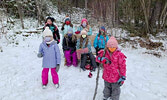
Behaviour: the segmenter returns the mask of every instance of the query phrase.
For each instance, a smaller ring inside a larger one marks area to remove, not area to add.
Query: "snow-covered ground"
[[[56,89],[52,83],[51,76],[49,76],[49,83],[46,89],[42,89],[41,84],[41,73],[42,69],[41,65],[42,63],[42,59],[37,58],[37,54],[38,48],[42,40],[40,34],[31,34],[28,38],[18,34],[17,36],[18,38],[17,42],[20,43],[17,45],[12,43],[7,46],[3,45],[3,52],[0,52],[0,100],[92,100],[95,87],[96,75],[97,71],[93,73],[93,78],[88,78],[89,71],[80,71],[79,67],[75,68],[74,66],[70,67],[64,66],[64,61],[61,44],[59,44],[62,56],[61,55],[62,60],[61,67],[59,72],[60,84],[60,88]],[[142,54],[143,49],[135,50],[128,48],[122,50],[127,57],[127,79],[125,83],[121,88],[121,95],[120,100],[167,100],[167,69],[166,64],[167,66],[167,57],[158,58],[154,56],[150,55]],[[98,89],[97,100],[102,100],[103,96],[103,90],[104,86],[102,77],[102,70],[100,73],[99,87]]]

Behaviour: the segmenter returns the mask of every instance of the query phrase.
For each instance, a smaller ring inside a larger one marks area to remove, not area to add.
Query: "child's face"
[[[45,38],[45,42],[49,42],[53,40],[53,37],[52,36],[48,36],[46,37]]]
[[[52,23],[52,22],[49,18],[47,21],[47,24],[51,25]]]

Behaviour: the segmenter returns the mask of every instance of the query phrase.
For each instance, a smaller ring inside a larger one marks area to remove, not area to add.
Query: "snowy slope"
[[[76,67],[71,67],[67,68],[64,64],[64,60],[61,45],[59,45],[62,55],[61,57],[62,59],[61,68],[59,72],[60,84],[60,88],[58,89],[55,88],[52,83],[51,76],[49,76],[49,83],[47,89],[42,89],[41,84],[42,59],[37,58],[36,53],[37,55],[38,47],[42,40],[40,34],[33,34],[28,37],[24,37],[18,34],[19,40],[19,45],[11,44],[7,46],[3,46],[3,51],[5,52],[0,53],[0,100],[92,100],[94,91],[95,85],[96,72],[93,72],[93,78],[87,78],[89,71],[80,71],[79,67],[75,68]],[[142,55],[142,49],[137,50],[133,50],[126,48],[128,49],[123,49],[123,51],[127,57],[127,79],[125,83],[122,87],[122,91],[120,100],[167,100],[167,90],[166,92],[167,84],[166,86],[167,80],[167,57],[157,58],[151,55]],[[103,94],[103,87],[104,89],[103,79],[100,77],[98,92],[97,96],[97,100],[102,100]],[[102,70],[99,75],[102,76]]]

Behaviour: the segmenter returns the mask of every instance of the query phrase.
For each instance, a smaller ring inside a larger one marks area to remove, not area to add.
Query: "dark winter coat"
[[[71,35],[73,36],[71,37],[66,34],[64,37],[63,42],[63,51],[70,50],[71,50],[71,54],[76,51],[77,37],[75,35]]]
[[[46,26],[48,26],[53,33],[53,37],[55,41],[57,41],[58,44],[60,41],[60,36],[59,31],[56,25],[53,24],[51,25],[46,24],[43,29],[45,29]]]

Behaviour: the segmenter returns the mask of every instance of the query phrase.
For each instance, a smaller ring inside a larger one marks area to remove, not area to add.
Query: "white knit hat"
[[[50,36],[54,37],[53,36],[52,31],[48,28],[50,27],[46,27],[44,31],[43,32],[43,37]]]

